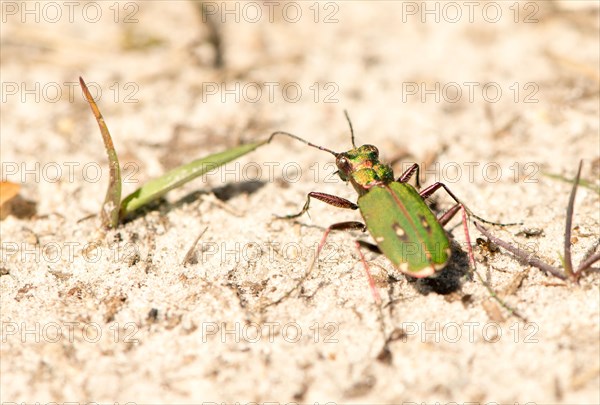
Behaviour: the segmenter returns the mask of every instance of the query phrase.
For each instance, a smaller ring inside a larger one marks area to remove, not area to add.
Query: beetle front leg
[[[308,211],[310,203],[310,199],[314,198],[321,201],[339,208],[351,209],[354,210],[358,209],[358,205],[348,200],[334,195],[318,192],[311,192],[307,195],[307,199],[302,209],[298,214],[295,214],[283,216],[278,216],[278,218],[287,219],[291,219],[296,218],[302,215]]]

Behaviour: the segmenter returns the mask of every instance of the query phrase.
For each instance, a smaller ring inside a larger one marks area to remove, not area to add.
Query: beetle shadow
[[[250,195],[254,193],[259,190],[267,184],[263,181],[254,180],[252,181],[247,181],[236,183],[230,183],[224,186],[212,189],[212,191],[219,200],[223,201],[227,201],[241,194],[246,194]]]
[[[189,204],[195,202],[203,195],[212,193],[221,201],[225,202],[241,194],[247,194],[249,195],[254,193],[263,187],[266,183],[262,181],[243,181],[245,182],[231,183],[224,186],[214,188],[208,191],[202,190],[194,191],[171,204],[170,209],[180,207],[185,204]]]
[[[426,295],[432,292],[437,294],[446,295],[456,292],[460,290],[464,281],[471,277],[471,273],[469,267],[469,263],[468,254],[461,249],[459,244],[450,238],[451,256],[449,262],[439,274],[434,277],[421,278],[407,277],[408,282],[421,294]]]

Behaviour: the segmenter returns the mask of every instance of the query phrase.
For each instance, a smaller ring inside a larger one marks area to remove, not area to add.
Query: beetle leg
[[[358,209],[358,205],[348,200],[334,195],[318,192],[311,192],[307,194],[307,199],[302,209],[298,214],[287,215],[277,218],[287,219],[291,219],[296,218],[302,215],[308,211],[311,197],[329,204],[339,208],[351,209],[354,210]]]
[[[436,182],[431,185],[427,187],[419,193],[423,199],[427,199],[429,197],[440,188],[443,187],[446,191],[457,203],[461,203],[459,199],[454,195],[444,183],[438,182]]]
[[[382,253],[379,247],[375,244],[370,243],[365,241],[360,240],[356,241],[359,243],[361,247],[365,248],[374,253],[378,254],[382,254]]]
[[[458,211],[462,211],[462,219],[463,229],[465,236],[465,241],[467,245],[470,265],[471,269],[488,291],[493,299],[515,316],[525,321],[527,320],[513,308],[504,302],[484,278],[480,274],[477,269],[475,260],[471,244],[471,240],[468,228],[468,216],[471,216],[483,222],[496,225],[504,226],[517,224],[505,224],[488,221],[472,213],[448,188],[445,184],[437,182],[423,190],[420,194],[424,199],[428,197],[442,186],[446,191],[457,203],[441,216],[439,221],[442,225],[448,222]],[[474,221],[475,226],[480,230],[481,225]]]
[[[471,267],[475,270],[475,262],[470,240],[470,235],[468,229],[467,215],[471,215],[476,218],[481,219],[477,215],[473,214],[449,189],[446,185],[440,182],[437,182],[427,187],[419,193],[423,199],[426,199],[441,187],[443,187],[446,191],[457,203],[439,217],[438,221],[442,226],[446,225],[459,211],[462,211],[463,230],[465,235],[468,251]],[[483,220],[487,223],[490,222]]]
[[[359,253],[361,261],[363,265],[369,284],[372,294],[377,305],[381,308],[381,298],[379,293],[377,289],[373,278],[368,265],[364,256],[360,248],[361,246],[361,241],[355,241],[355,245]]]
[[[476,264],[471,244],[471,240],[468,228],[468,222],[466,209],[460,203],[456,205],[462,208],[462,217],[463,229],[465,236],[470,262],[472,268],[476,273]]]
[[[420,169],[419,164],[415,163],[412,165],[404,172],[401,175],[397,180],[397,182],[404,183],[408,182],[412,176],[416,171],[416,182],[415,180],[416,188],[419,189],[420,187]]]
[[[447,211],[438,218],[438,222],[443,226],[444,226],[461,210],[462,206],[462,204],[456,204],[453,206]]]
[[[367,229],[366,225],[360,222],[356,221],[348,221],[346,222],[342,222],[334,224],[328,227],[324,233],[316,251],[315,258],[311,266],[311,270],[315,262],[318,261],[318,258],[322,249],[325,244],[326,240],[332,230],[357,230],[366,231]]]
[[[280,298],[266,305],[267,306],[275,305],[287,298],[295,291],[300,288],[303,283],[310,275],[317,261],[321,251],[324,246],[331,231],[344,230],[362,230],[363,232],[367,230],[366,225],[357,221],[347,221],[334,224],[328,227],[325,231],[318,246],[314,257],[308,269],[297,284]]]
[[[309,271],[302,281],[304,281],[313,267],[315,262],[317,261],[321,251],[326,242],[328,236],[332,230],[362,230],[364,233],[367,229],[366,225],[360,222],[354,221],[348,221],[334,224],[328,227],[323,236],[318,246],[314,261],[313,262]],[[381,299],[370,271],[369,267],[361,250],[360,247],[363,244],[367,246],[373,246],[378,250],[377,245],[372,245],[366,242],[356,241],[355,245],[358,251],[365,270],[371,291],[378,306],[381,306]]]
[[[473,217],[484,223],[501,226],[519,225],[523,222],[513,223],[500,223],[487,220],[475,214],[459,200],[449,188],[445,184],[440,182],[437,182],[427,187],[419,193],[423,199],[427,199],[429,197],[440,188],[443,187],[445,191],[449,194],[451,198],[465,210],[469,217]],[[449,220],[453,216],[450,216]],[[443,218],[446,214],[441,217]],[[451,207],[450,211],[453,209]]]

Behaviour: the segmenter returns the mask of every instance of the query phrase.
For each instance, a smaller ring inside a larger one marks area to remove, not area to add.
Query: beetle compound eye
[[[351,171],[351,165],[346,156],[341,156],[336,159],[336,164],[340,172],[346,174]]]

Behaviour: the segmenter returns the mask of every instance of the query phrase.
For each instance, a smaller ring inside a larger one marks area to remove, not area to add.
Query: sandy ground
[[[338,152],[351,148],[344,109],[349,110],[358,143],[375,143],[398,174],[412,162],[422,163],[424,184],[443,181],[479,215],[495,221],[524,221],[524,225],[491,229],[498,237],[536,249],[544,261],[559,266],[566,207],[571,185],[547,174],[573,177],[580,159],[584,161],[582,176],[593,188],[581,187],[577,195],[572,243],[575,264],[597,247],[600,221],[599,182],[599,14],[597,2],[280,2],[203,2],[185,2],[2,2],[1,46],[2,105],[1,140],[2,179],[22,184],[20,202],[28,208],[1,221],[1,402],[261,403],[474,403],[600,404],[599,274],[587,274],[577,286],[568,284],[477,244],[474,249],[479,270],[501,295],[526,318],[526,322],[497,307],[481,282],[468,276],[464,238],[458,217],[446,226],[461,249],[438,280],[410,280],[398,273],[386,258],[366,251],[384,305],[380,313],[374,302],[353,240],[370,238],[357,232],[333,234],[311,276],[289,298],[269,306],[297,284],[309,265],[325,227],[335,222],[360,219],[360,214],[314,202],[309,214],[294,221],[275,220],[274,214],[297,213],[309,191],[323,191],[354,200],[354,190],[335,177],[332,156],[283,137],[214,173],[174,191],[115,231],[104,232],[96,215],[104,197],[108,176],[106,158],[97,126],[76,82],[81,74],[91,86],[113,136],[125,175],[124,194],[176,165],[284,129]],[[442,192],[434,202],[441,211],[452,204]],[[205,228],[189,263],[181,263]],[[472,242],[481,235],[471,226]]]

